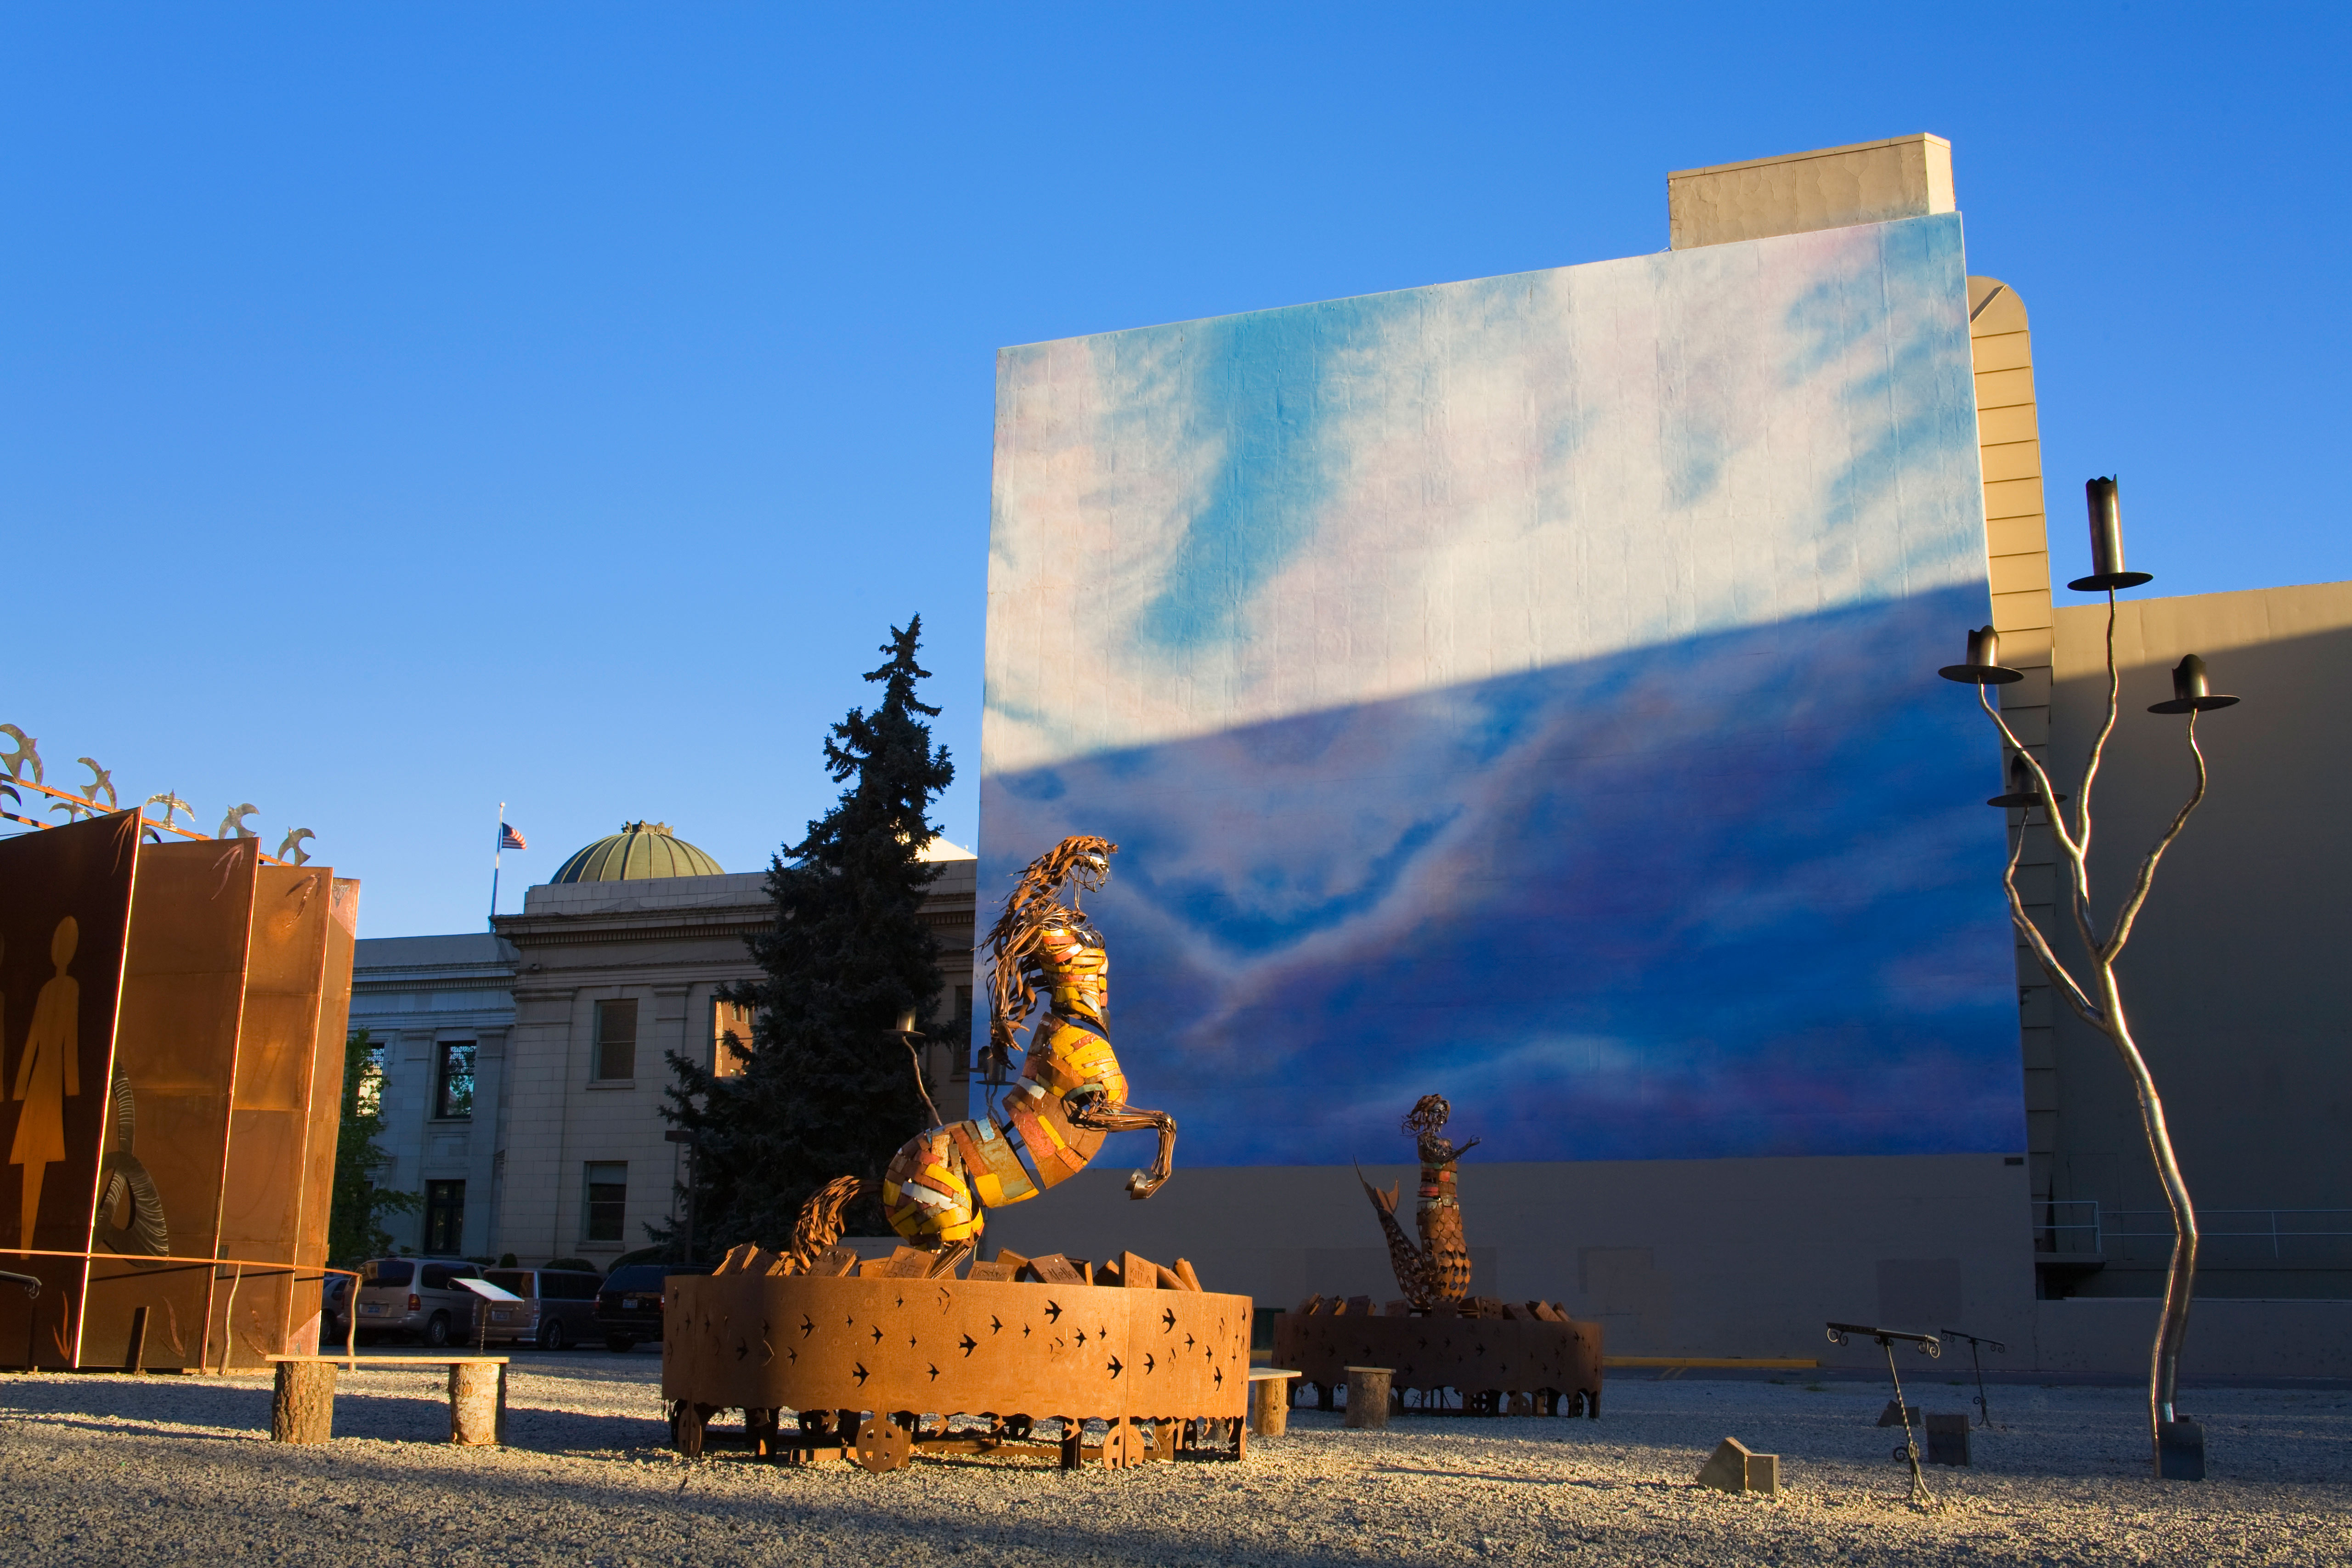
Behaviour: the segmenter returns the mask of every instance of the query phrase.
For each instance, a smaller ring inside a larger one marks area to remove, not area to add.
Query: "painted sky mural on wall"
[[[1138,1102],[1173,1112],[1190,1163],[1322,1163],[1397,1156],[1396,1119],[1419,1093],[1445,1092],[1484,1161],[2021,1151],[2023,1123],[2011,942],[2000,892],[1999,760],[1975,705],[1933,673],[1989,610],[1959,218],[1943,215],[1013,348],[1001,355],[982,786],[982,899],[1064,833],[1102,833],[1122,845],[1111,886],[1087,902],[1112,942],[1113,1030]]]

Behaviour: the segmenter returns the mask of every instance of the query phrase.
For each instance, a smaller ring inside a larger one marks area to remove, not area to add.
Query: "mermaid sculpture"
[[[986,940],[991,966],[991,1028],[981,1065],[998,1082],[1017,1050],[1025,1058],[1019,1079],[1000,1106],[984,1116],[929,1128],[900,1148],[883,1173],[883,1205],[891,1227],[912,1245],[940,1255],[929,1268],[933,1277],[946,1273],[978,1245],[987,1210],[1024,1202],[1085,1169],[1109,1132],[1150,1129],[1158,1131],[1158,1153],[1150,1171],[1135,1171],[1126,1184],[1130,1198],[1146,1199],[1170,1178],[1177,1127],[1171,1116],[1127,1105],[1128,1083],[1111,1045],[1108,1021],[1108,957],[1103,939],[1078,907],[1084,891],[1101,888],[1117,846],[1098,837],[1073,836],[1028,866]],[[859,1178],[845,1175],[826,1185],[804,1205],[779,1273],[804,1272],[840,1235],[842,1209],[863,1189]],[[1030,1015],[1042,992],[1047,1007],[1031,1026]],[[1024,1026],[1031,1030],[1025,1050],[1016,1043]]]
[[[1424,1311],[1454,1306],[1467,1294],[1473,1274],[1456,1190],[1456,1163],[1479,1139],[1456,1147],[1441,1134],[1450,1117],[1450,1103],[1442,1097],[1433,1094],[1422,1097],[1402,1121],[1402,1130],[1416,1137],[1421,1170],[1416,1218],[1422,1244],[1417,1249],[1394,1217],[1399,1194],[1394,1184],[1386,1193],[1363,1181],[1389,1244],[1395,1274],[1411,1307]]]

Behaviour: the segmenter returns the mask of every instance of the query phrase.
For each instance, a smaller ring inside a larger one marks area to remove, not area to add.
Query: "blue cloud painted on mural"
[[[1981,614],[1980,591],[1960,588],[1055,766],[1050,800],[1019,774],[989,780],[986,889],[1066,832],[1105,833],[1123,845],[1113,882],[1089,904],[1113,945],[1115,1030],[1138,1100],[1176,1114],[1192,1163],[1333,1163],[1388,1147],[1400,1106],[1440,1089],[1494,1160],[2014,1151],[2023,1140],[2011,957],[1999,932],[2000,842],[1973,786],[1999,773],[1980,721],[1931,673],[1950,628]]]
[[[1225,457],[1192,512],[1160,591],[1145,609],[1137,629],[1147,641],[1165,647],[1189,647],[1231,635],[1234,616],[1270,575],[1312,536],[1318,510],[1328,498],[1329,454],[1321,447],[1319,406],[1330,355],[1377,326],[1362,300],[1345,300],[1260,317],[1228,317],[1187,324],[1183,354],[1163,374],[1185,375],[1190,383],[1171,400],[1199,425],[1213,422],[1216,428],[1191,431],[1196,443],[1215,437]],[[1139,385],[1140,405],[1157,410],[1173,390]]]

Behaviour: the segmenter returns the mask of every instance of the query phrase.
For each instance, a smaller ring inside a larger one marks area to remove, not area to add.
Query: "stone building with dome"
[[[749,1037],[749,1019],[717,993],[756,973],[743,940],[772,923],[764,871],[731,873],[664,824],[636,821],[569,856],[548,883],[528,889],[522,912],[496,916],[492,933],[361,940],[356,955],[352,1028],[368,1028],[384,1068],[383,1146],[393,1161],[379,1183],[422,1195],[423,1210],[388,1222],[397,1242],[420,1253],[490,1258],[511,1252],[524,1264],[579,1257],[601,1264],[647,1244],[647,1225],[674,1219],[686,1151],[667,1140],[660,1110],[671,1077],[664,1053],[677,1052],[723,1073],[730,1068],[726,1036]],[[941,838],[925,855],[944,864],[924,910],[940,942],[942,1019],[971,1006],[976,861]],[[932,1044],[925,1065],[935,1101],[961,1105],[969,1091],[961,1041]]]

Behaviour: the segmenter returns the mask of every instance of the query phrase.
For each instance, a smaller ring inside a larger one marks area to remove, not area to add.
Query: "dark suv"
[[[642,1342],[661,1340],[663,1330],[663,1306],[667,1279],[677,1275],[709,1275],[714,1266],[647,1263],[619,1267],[605,1278],[595,1300],[595,1319],[609,1350],[617,1352],[627,1352]]]

